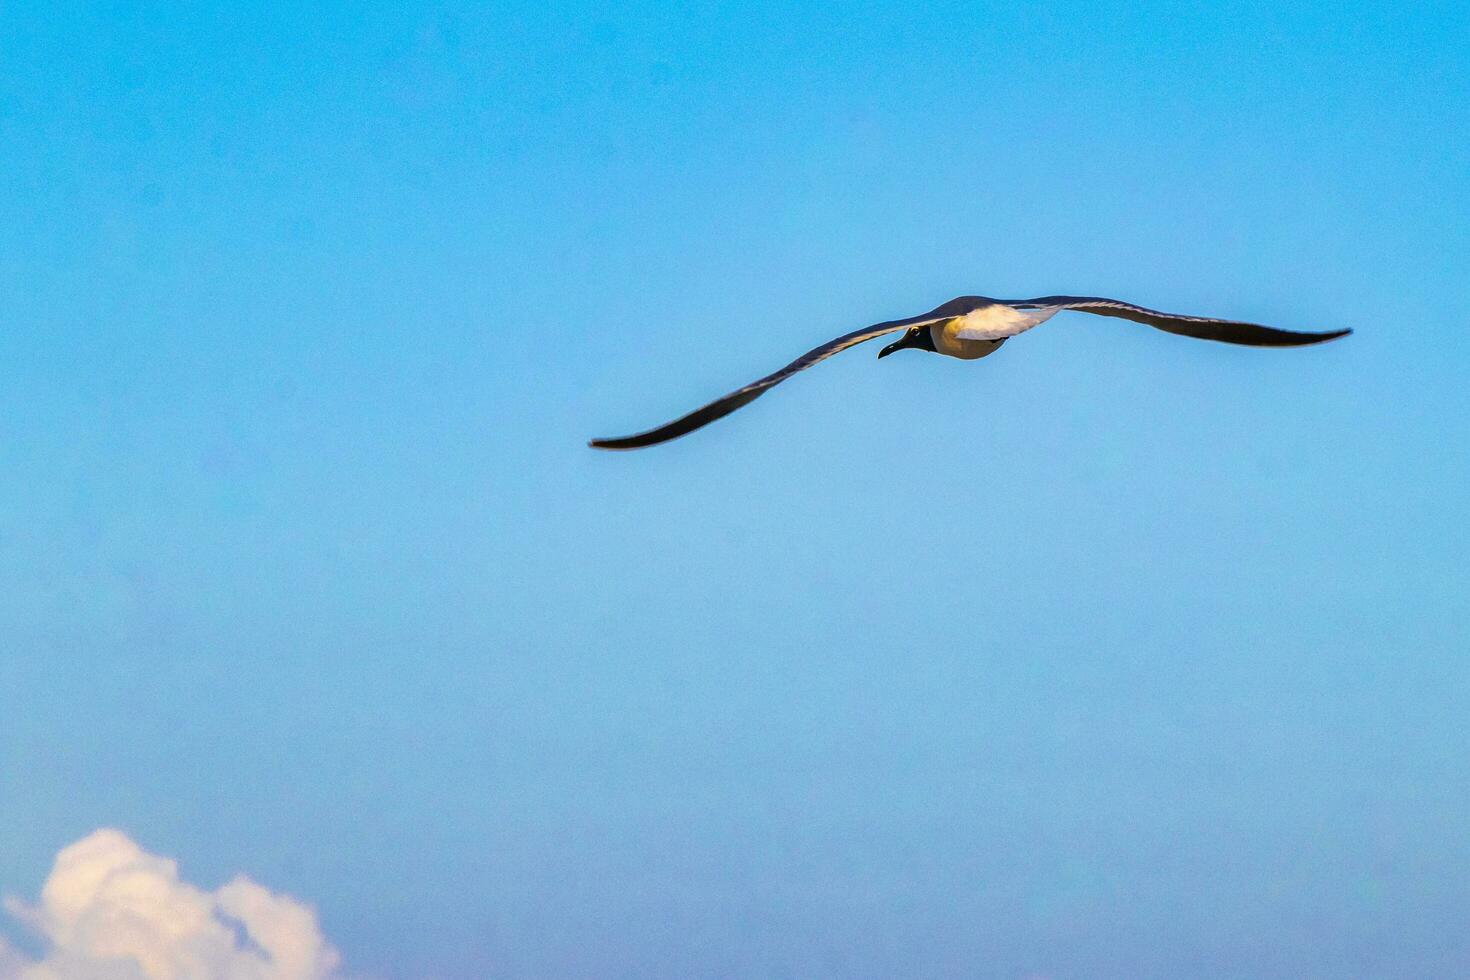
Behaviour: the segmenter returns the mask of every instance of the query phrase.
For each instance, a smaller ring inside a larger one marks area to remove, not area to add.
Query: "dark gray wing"
[[[1276,347],[1304,346],[1331,340],[1350,334],[1351,330],[1320,332],[1296,332],[1240,321],[1165,313],[1117,300],[1101,297],[1049,296],[1032,299],[1001,301],[1018,308],[1057,306],[1067,309],[1126,319],[1146,324],[1170,333],[1201,339],[1251,346]]]
[[[677,438],[704,426],[751,402],[771,388],[792,376],[846,349],[874,338],[939,318],[934,312],[920,316],[876,324],[839,337],[808,352],[781,369],[660,427],[625,437],[589,440],[588,445],[594,448],[612,450],[629,450],[653,445]]]

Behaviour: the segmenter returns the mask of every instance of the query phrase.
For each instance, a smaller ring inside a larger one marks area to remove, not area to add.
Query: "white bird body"
[[[1021,310],[1004,304],[996,303],[972,310],[962,315],[928,325],[935,352],[948,356],[967,360],[980,358],[994,352],[1004,340],[1037,326],[1057,313],[1062,307],[1049,307],[1033,310]]]
[[[958,340],[996,340],[1011,337],[1030,329],[1051,318],[1060,310],[1060,306],[1041,307],[1037,309],[1023,310],[1001,303],[992,303],[977,308],[946,322],[944,333]],[[936,335],[936,348],[939,339]]]

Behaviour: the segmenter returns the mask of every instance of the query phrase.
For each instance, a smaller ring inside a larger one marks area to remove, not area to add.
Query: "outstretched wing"
[[[941,318],[933,312],[921,316],[875,324],[839,337],[808,352],[777,371],[730,393],[665,425],[631,436],[590,440],[588,445],[594,448],[612,450],[629,450],[653,445],[677,438],[704,426],[751,402],[766,391],[790,377],[846,349],[877,337]]]
[[[1031,299],[1002,301],[1008,305],[1022,309],[1053,307],[1122,318],[1146,324],[1170,333],[1201,339],[1251,346],[1276,347],[1304,346],[1331,340],[1350,334],[1351,330],[1320,332],[1296,332],[1240,321],[1165,313],[1117,300],[1101,297],[1049,296]]]

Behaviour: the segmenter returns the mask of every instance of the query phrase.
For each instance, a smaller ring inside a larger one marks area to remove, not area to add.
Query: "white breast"
[[[1062,307],[1045,307],[1034,310],[1019,310],[1003,304],[993,304],[972,311],[954,320],[953,337],[962,340],[995,340],[1014,336],[1043,322],[1058,312]]]

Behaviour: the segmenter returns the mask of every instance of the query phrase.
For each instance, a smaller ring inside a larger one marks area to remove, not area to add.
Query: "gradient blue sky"
[[[430,4],[4,3],[0,20],[0,891],[34,895],[57,848],[113,824],[210,886],[238,871],[313,902],[353,973],[394,978],[630,976],[1467,977],[1470,956],[1470,7],[1312,1],[1289,4]],[[1261,351],[1192,342],[1119,321],[1064,315],[980,363],[853,350],[697,436],[642,454],[597,454],[582,443],[661,422],[845,330],[966,294],[1108,293],[1159,307],[1358,333],[1321,349]]]

